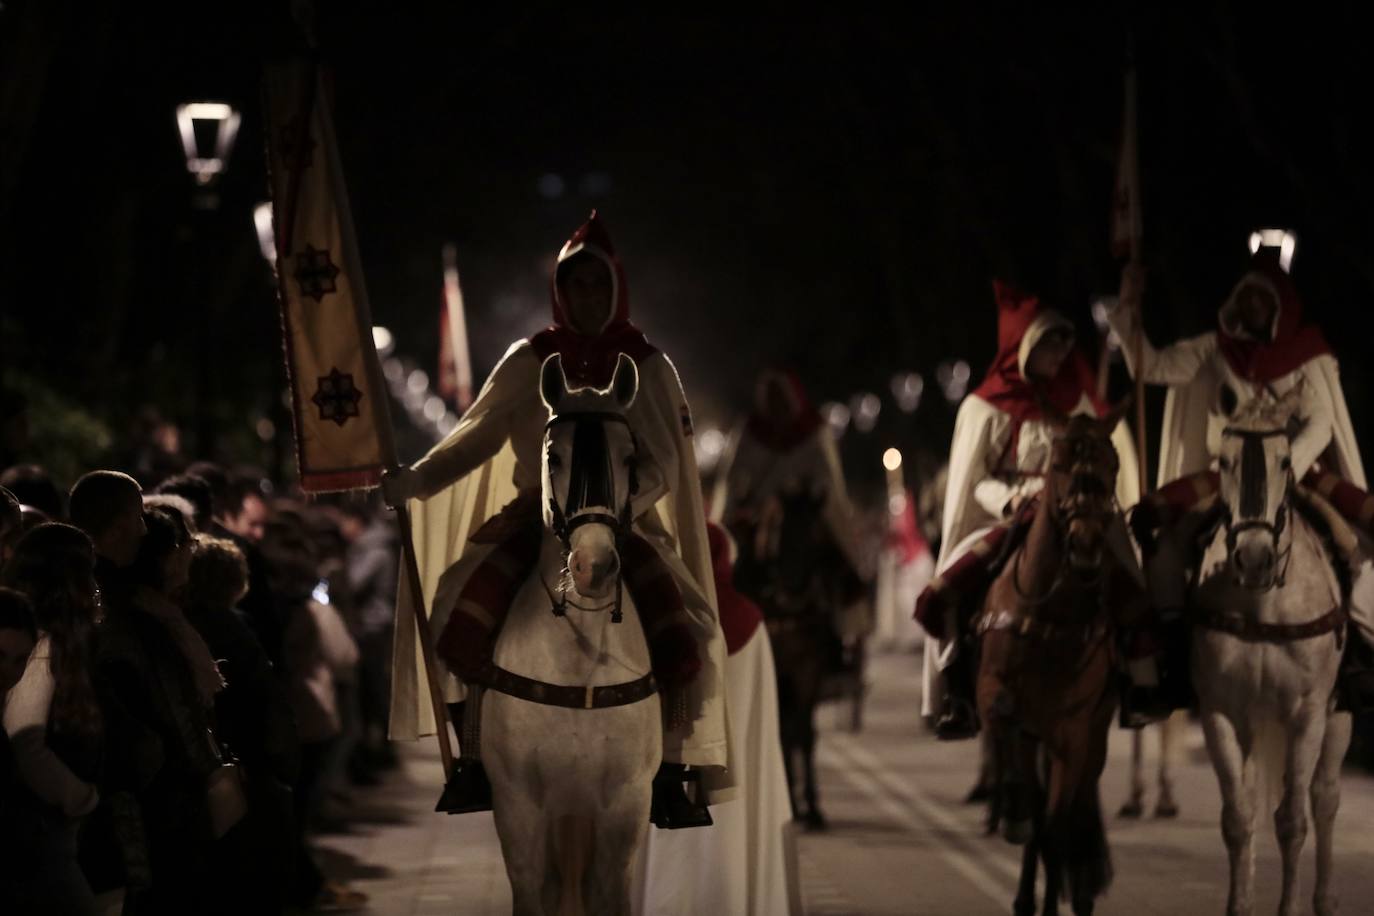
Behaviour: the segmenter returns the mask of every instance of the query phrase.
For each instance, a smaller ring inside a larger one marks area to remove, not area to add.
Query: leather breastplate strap
[[[501,693],[534,703],[573,709],[597,709],[628,705],[652,696],[658,689],[655,677],[651,672],[636,680],[619,684],[599,686],[568,686],[551,684],[516,674],[493,664],[487,677],[483,678],[484,685]]]
[[[1246,641],[1285,642],[1311,638],[1336,631],[1344,624],[1345,616],[1340,607],[1334,607],[1320,617],[1298,624],[1280,624],[1259,622],[1239,615],[1229,614],[1220,611],[1199,609],[1194,612],[1194,620],[1201,627],[1226,633]]]
[[[1044,621],[1030,616],[1016,615],[1006,611],[981,614],[976,623],[976,632],[980,637],[990,631],[1009,631],[1016,635],[1035,641],[1044,642],[1057,640],[1078,639],[1086,644],[1107,633],[1109,622],[1105,614],[1096,615],[1087,621],[1063,622]]]

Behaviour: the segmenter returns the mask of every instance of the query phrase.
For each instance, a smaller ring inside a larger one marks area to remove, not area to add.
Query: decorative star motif
[[[278,144],[284,162],[288,169],[307,168],[313,164],[313,154],[316,144],[307,127],[302,122],[301,115],[295,115],[280,128]],[[304,142],[303,151],[299,145]],[[301,157],[298,164],[297,156]]]
[[[341,372],[334,366],[328,376],[318,378],[318,388],[311,400],[319,408],[321,420],[336,422],[341,427],[351,418],[360,416],[359,403],[363,397],[362,392],[357,389],[351,374]]]
[[[300,287],[302,296],[310,296],[320,303],[324,296],[337,291],[336,279],[341,269],[333,264],[329,250],[316,250],[307,243],[304,252],[296,256],[295,277]]]

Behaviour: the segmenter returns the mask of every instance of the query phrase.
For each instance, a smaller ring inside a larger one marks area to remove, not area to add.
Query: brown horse
[[[1067,420],[1053,447],[1051,464],[1028,531],[990,587],[977,623],[981,644],[977,686],[978,710],[994,744],[998,788],[993,807],[1008,841],[1025,845],[1020,886],[1013,908],[1018,916],[1034,914],[1038,863],[1043,860],[1047,877],[1043,913],[1057,913],[1061,892],[1068,891],[1074,914],[1088,914],[1110,882],[1112,872],[1098,792],[1116,700],[1114,630],[1145,612],[1114,492],[1119,460],[1109,438],[1120,413],[1101,420],[1080,415]]]

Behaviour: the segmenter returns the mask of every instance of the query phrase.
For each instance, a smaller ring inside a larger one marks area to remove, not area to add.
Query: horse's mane
[[[1287,428],[1294,415],[1298,405],[1300,389],[1296,387],[1287,395],[1276,401],[1256,397],[1238,406],[1228,421],[1229,427],[1242,432],[1262,432]]]

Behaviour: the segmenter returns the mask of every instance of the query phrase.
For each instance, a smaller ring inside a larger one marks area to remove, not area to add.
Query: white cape
[[[796,867],[788,852],[794,852],[792,816],[778,730],[778,710],[774,664],[766,629],[761,624],[747,643],[726,661],[726,678],[736,764],[737,792],[735,799],[712,807],[713,827],[671,831],[651,828],[637,868],[632,908],[636,916],[715,914],[726,916],[780,916],[796,911],[789,902],[796,896]]]

